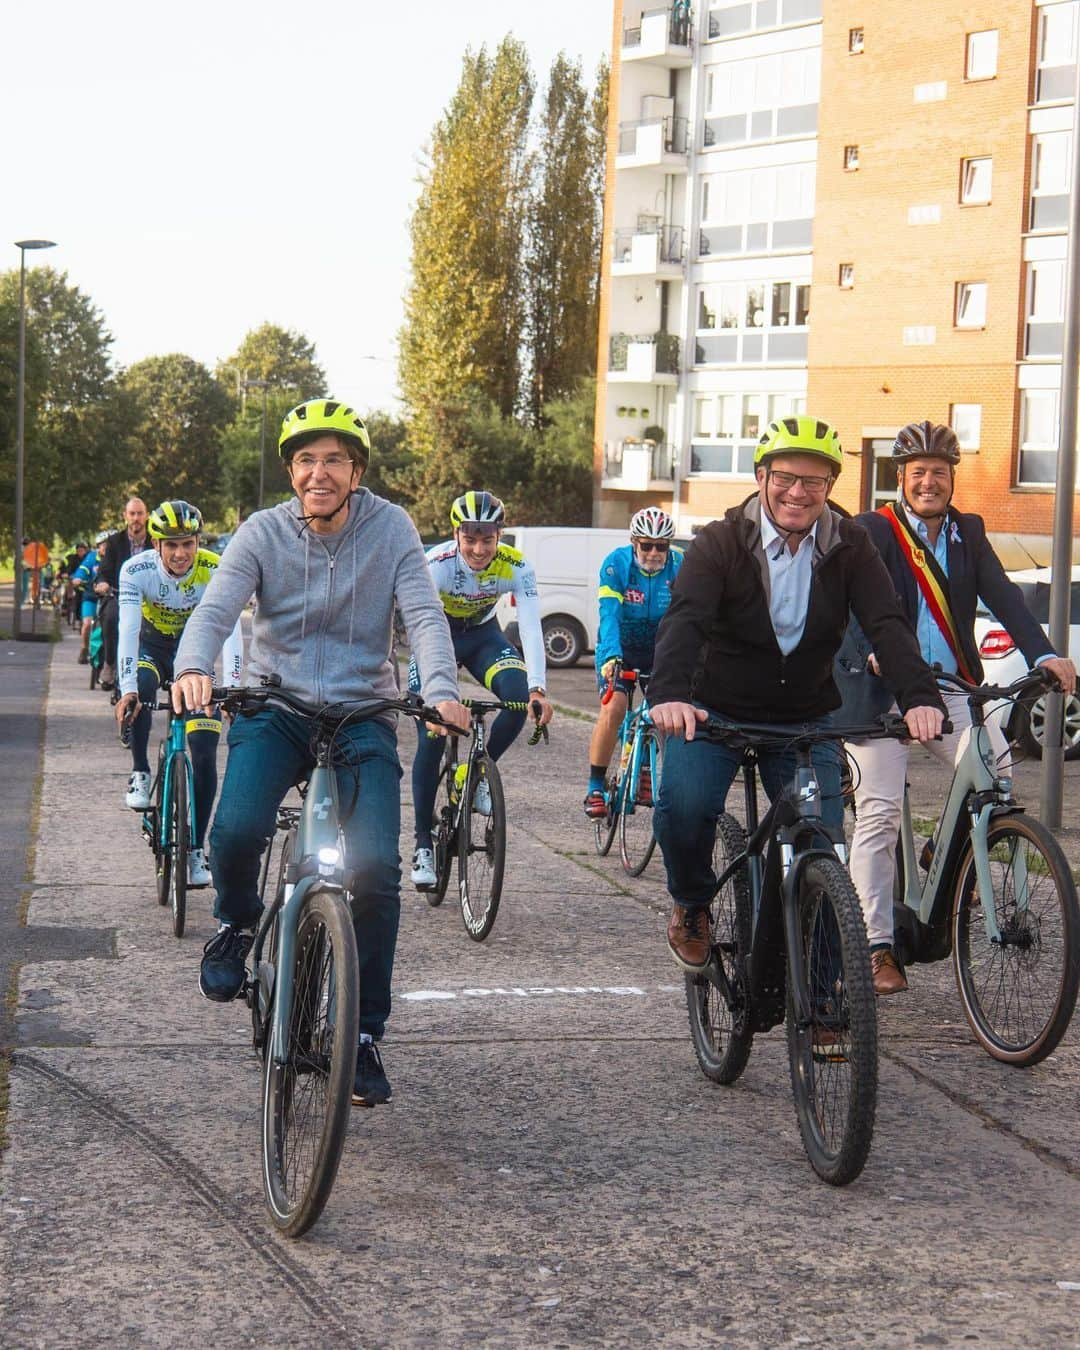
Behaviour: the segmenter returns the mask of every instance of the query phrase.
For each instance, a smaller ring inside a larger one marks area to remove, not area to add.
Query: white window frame
[[[960,281],[956,283],[955,296],[954,327],[963,330],[980,330],[986,327],[988,308],[988,282],[980,281]]]
[[[854,263],[848,262],[840,262],[838,272],[838,284],[841,289],[853,289],[855,284],[855,274]]]
[[[992,155],[967,157],[961,161],[961,182],[960,203],[967,206],[990,205],[992,198],[992,184],[993,162]],[[980,166],[985,166],[985,186],[983,195],[976,195],[980,174]]]
[[[998,72],[999,34],[997,29],[968,32],[966,39],[965,79],[969,82],[975,82],[995,78]]]
[[[1058,449],[1060,409],[1060,392],[1057,388],[1045,389],[1021,389],[1020,452],[1027,451],[1051,452],[1056,456]],[[1046,404],[1051,436],[1046,440],[1033,440],[1029,435],[1031,402],[1037,399]],[[1025,479],[1022,475],[1022,457],[1017,462],[1017,485],[1036,487],[1054,487],[1056,482],[1052,479]]]
[[[861,54],[865,48],[865,35],[864,28],[856,26],[849,29],[849,35],[848,50],[849,54]]]
[[[950,405],[950,425],[957,435],[961,450],[966,451],[974,451],[980,449],[981,437],[982,403],[955,403]]]
[[[845,172],[854,172],[859,170],[859,144],[850,144],[844,146],[843,167]]]
[[[740,450],[747,459],[766,425],[777,418],[805,413],[806,399],[802,393],[778,392],[712,391],[695,395],[694,426],[702,424],[700,410],[711,402],[716,406],[711,414],[711,423],[715,430],[713,435],[695,432],[691,438],[691,457],[695,446],[705,449],[716,447],[731,449],[731,470],[709,469],[693,470],[691,458],[688,476],[747,482],[755,479],[752,467],[741,471],[737,468]],[[757,418],[755,431],[747,430],[749,417]],[[723,428],[723,411],[731,414],[727,429]]]

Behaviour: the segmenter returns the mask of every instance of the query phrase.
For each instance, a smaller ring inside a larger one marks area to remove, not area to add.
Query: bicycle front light
[[[318,850],[317,856],[320,866],[332,867],[336,867],[340,865],[341,861],[341,855],[339,849],[332,847],[323,847]]]

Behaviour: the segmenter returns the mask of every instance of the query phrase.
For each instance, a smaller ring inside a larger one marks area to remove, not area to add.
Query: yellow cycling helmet
[[[199,534],[202,529],[202,519],[200,511],[187,501],[180,499],[173,499],[162,502],[149,516],[146,529],[152,539],[183,538]]]
[[[757,446],[754,458],[755,469],[775,456],[783,454],[807,454],[817,456],[827,461],[834,479],[840,475],[842,468],[842,453],[838,432],[827,423],[810,416],[803,414],[775,420],[768,425]]]
[[[292,408],[284,418],[278,444],[279,455],[283,460],[290,457],[302,436],[314,438],[314,434],[335,434],[348,439],[366,468],[370,454],[370,438],[364,422],[352,408],[339,401],[320,398],[306,401]]]

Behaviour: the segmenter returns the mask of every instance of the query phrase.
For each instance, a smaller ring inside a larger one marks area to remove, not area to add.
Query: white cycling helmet
[[[674,521],[668,513],[657,507],[646,507],[636,513],[632,518],[630,524],[630,538],[659,539],[672,539],[675,532]]]

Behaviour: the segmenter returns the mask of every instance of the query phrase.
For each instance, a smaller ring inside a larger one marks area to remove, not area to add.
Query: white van
[[[628,529],[522,526],[503,529],[501,539],[520,550],[536,570],[547,660],[550,667],[565,667],[575,665],[584,653],[594,650],[597,637],[599,572],[603,560],[616,548],[630,544]],[[498,602],[497,618],[514,642],[518,640],[516,617],[511,595],[503,595]],[[675,541],[685,547],[686,540]]]

